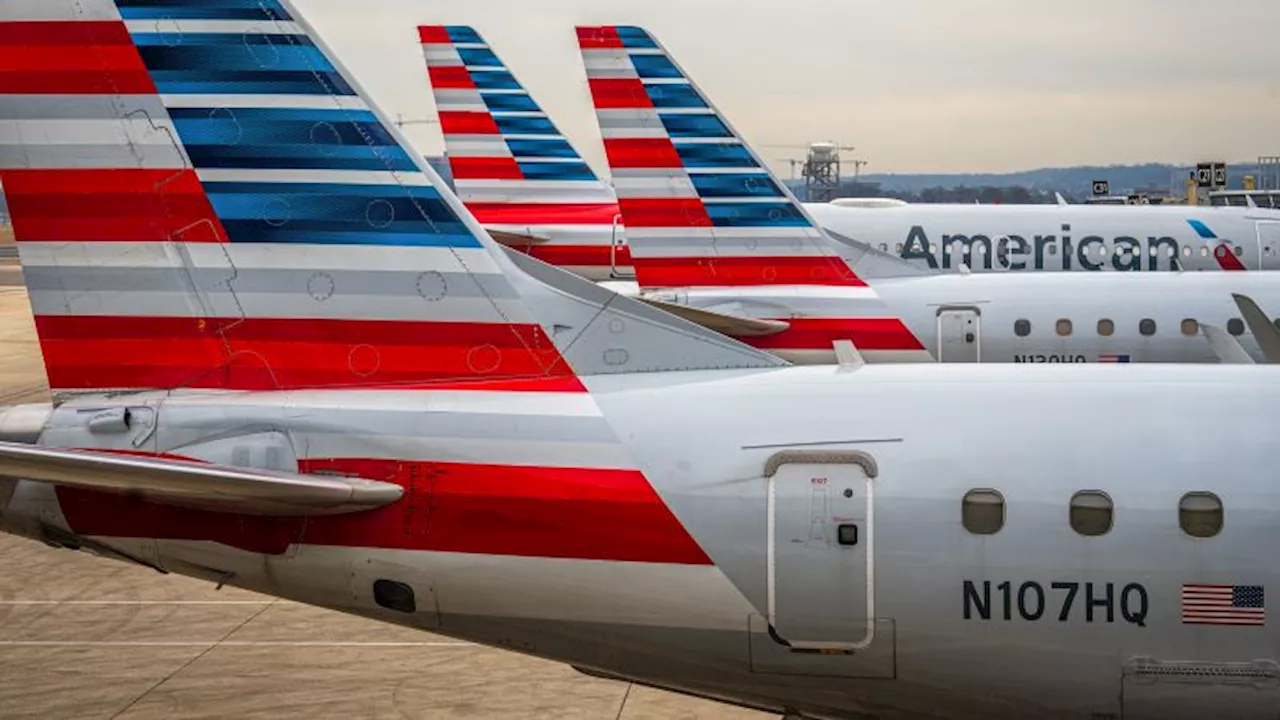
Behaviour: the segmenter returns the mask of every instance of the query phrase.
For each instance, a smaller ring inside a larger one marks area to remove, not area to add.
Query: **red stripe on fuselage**
[[[518,224],[523,225],[591,225],[612,226],[619,214],[619,206],[614,204],[578,203],[525,203],[469,202],[465,205],[482,225]]]
[[[521,556],[708,565],[712,562],[657,495],[641,471],[621,469],[554,468],[341,458],[301,460],[298,467],[302,473],[328,472],[393,483],[406,487],[406,497],[392,505],[359,514],[301,518],[267,518],[176,508],[113,494],[58,488],[59,503],[71,529],[82,536],[143,537],[217,542],[255,552],[281,554],[294,542],[323,546],[377,548]]]
[[[788,329],[775,335],[742,338],[743,342],[764,350],[797,350],[810,349],[831,351],[834,340],[850,340],[860,351],[891,350],[906,351],[925,350],[924,346],[899,318],[780,318],[791,325]]]
[[[653,258],[632,255],[638,282],[643,287],[707,287],[777,285],[866,286],[839,257],[812,256],[750,257],[730,256]]]
[[[607,245],[579,245],[546,244],[517,248],[544,262],[561,267],[613,267],[622,268],[631,266],[631,256],[628,246],[618,246],[615,252]]]
[[[124,24],[118,21],[0,21],[0,93],[11,94],[156,94],[156,88]]]
[[[59,389],[185,387],[245,390],[340,387],[519,377],[572,377],[572,372],[539,326],[498,323],[433,322],[299,318],[189,318],[38,315],[36,324],[51,387]]]
[[[360,390],[384,390],[405,391],[424,390],[447,391],[496,392],[535,392],[554,393],[587,392],[586,388],[576,376],[572,375],[511,379],[497,379],[466,381],[444,381],[440,382],[386,385],[363,385]]]
[[[0,182],[3,186],[16,239],[20,242],[165,241],[196,242],[225,242],[227,237],[194,171],[190,169],[97,169],[93,170],[0,170]]]

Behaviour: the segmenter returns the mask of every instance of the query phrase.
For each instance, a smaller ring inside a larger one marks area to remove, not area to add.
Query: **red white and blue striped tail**
[[[471,211],[496,238],[535,257],[595,281],[632,275],[629,254],[620,222],[616,197],[611,186],[600,180],[547,115],[476,30],[469,26],[420,26],[418,30],[457,194]]]
[[[640,27],[578,27],[578,38],[640,285],[645,288],[793,285],[860,286],[864,284],[836,252],[834,244],[653,37]]]
[[[554,278],[569,289],[553,290],[517,268],[420,157],[416,156],[304,22],[281,0],[8,0],[0,5],[0,136],[17,141],[0,149],[0,169],[51,388],[56,392],[179,387],[243,390],[395,385],[505,379],[577,385],[577,375],[674,366],[688,358],[661,358],[632,348],[641,338],[610,333],[585,317],[611,321],[598,300],[569,302],[571,278]],[[699,337],[695,362],[763,363],[752,351]],[[663,315],[644,326],[652,332],[690,338]],[[623,362],[600,359],[610,347]]]
[[[798,362],[834,362],[833,342],[850,339],[870,361],[929,361],[933,359],[901,319],[892,315],[874,289],[863,282],[839,252],[841,246],[822,229],[651,34],[634,26],[577,27],[577,34],[639,284],[645,290],[695,290],[708,301],[740,306],[757,319],[786,321],[788,330],[742,340]]]

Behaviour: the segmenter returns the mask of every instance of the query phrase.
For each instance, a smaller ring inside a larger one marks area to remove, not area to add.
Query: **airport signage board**
[[[1225,163],[1200,163],[1197,165],[1195,177],[1197,185],[1202,188],[1221,188],[1226,186],[1227,182],[1227,168]]]

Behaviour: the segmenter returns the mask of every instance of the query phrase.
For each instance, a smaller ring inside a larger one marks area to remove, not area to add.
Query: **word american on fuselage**
[[[984,269],[1000,268],[1009,270],[1048,269],[1101,271],[1108,265],[1116,271],[1157,271],[1182,269],[1180,256],[1189,256],[1192,252],[1171,236],[1148,236],[1145,240],[1127,235],[1109,239],[1094,234],[1073,240],[1071,225],[1063,224],[1060,234],[1036,235],[1028,239],[1016,234],[993,237],[982,234],[944,234],[940,243],[932,243],[923,226],[913,225],[900,251],[900,257],[910,261],[925,261],[931,269],[946,269],[963,264],[975,269],[974,256]]]

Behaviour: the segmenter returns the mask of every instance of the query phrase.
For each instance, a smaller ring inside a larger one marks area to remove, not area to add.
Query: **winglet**
[[[1241,312],[1243,318],[1259,345],[1267,362],[1271,364],[1280,363],[1280,328],[1273,324],[1265,312],[1258,306],[1256,302],[1246,295],[1233,293],[1233,298]]]
[[[1256,362],[1248,354],[1236,339],[1219,326],[1201,323],[1201,329],[1214,352],[1222,364],[1253,364]]]
[[[837,340],[833,342],[833,347],[835,352],[837,363],[842,369],[855,369],[860,368],[865,365],[865,360],[852,341],[848,340]]]

